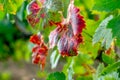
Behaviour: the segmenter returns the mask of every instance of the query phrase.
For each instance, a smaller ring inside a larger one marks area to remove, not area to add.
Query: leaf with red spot
[[[76,35],[82,33],[82,31],[85,27],[85,20],[84,22],[83,17],[78,13],[80,12],[79,8],[75,7],[74,4],[71,3],[69,6],[69,10],[68,8],[69,12],[70,22],[71,23],[74,35]]]
[[[41,18],[43,20],[42,24],[39,24],[43,27],[47,27],[45,26],[49,27],[47,26],[53,26],[53,23],[52,25],[48,22],[52,22],[56,24],[61,22],[62,15],[58,12],[63,10],[63,4],[62,0],[48,0],[50,1],[42,0],[36,0],[38,1],[34,0],[32,1],[31,2],[28,6],[27,8],[28,10],[29,15],[27,17],[28,22],[30,23],[32,27],[36,26],[39,22]]]
[[[43,41],[42,36],[41,34],[35,34],[30,37],[30,42],[32,42],[32,43],[40,45],[42,41]]]
[[[65,30],[63,29],[65,28],[61,28],[60,26],[58,27],[50,33],[49,38],[49,42],[50,48],[54,48],[57,43],[59,39],[62,34],[62,32],[63,34]]]
[[[62,56],[76,56],[78,54],[77,49],[77,48],[80,42],[81,44],[83,40],[81,34],[79,37],[75,36],[74,36],[72,31],[68,30],[68,31],[64,33],[64,34],[60,39],[57,45],[58,47],[58,49]]]
[[[28,12],[33,14],[37,14],[39,12],[40,8],[40,7],[36,1],[35,0],[31,1],[31,2],[28,6]]]
[[[39,46],[41,45],[35,45],[35,47],[33,47],[32,52],[33,52],[32,57],[32,62],[35,64],[40,64],[42,67],[43,70],[46,62],[46,58],[48,50],[46,46],[45,48],[45,44],[43,47],[43,45]]]
[[[79,13],[79,9],[74,6],[73,3],[70,3],[68,10],[68,15],[67,19],[65,19],[58,25],[60,26],[56,25],[57,26],[58,26],[55,30],[51,32],[49,36],[49,40],[50,48],[52,48],[57,44],[58,49],[62,56],[75,56],[79,53],[77,53],[77,48],[79,44],[83,42],[83,39],[81,34],[83,29],[85,28],[85,20],[84,22],[83,18]]]
[[[31,14],[27,16],[27,19],[28,21],[31,25],[32,26],[34,27],[39,21],[41,19],[36,16],[38,15],[36,15]]]
[[[27,9],[28,9],[29,16],[28,14],[27,18],[28,21],[31,25],[32,26],[34,27],[38,22],[39,24],[40,18],[44,18],[45,17],[45,13],[40,13],[41,9],[42,11],[42,6],[41,6],[42,4],[43,5],[45,0],[41,0],[38,2],[35,0],[31,1],[32,2],[28,5]],[[41,5],[40,4],[38,3],[41,3]]]
[[[35,45],[32,50],[33,54],[32,55],[32,62],[35,64],[40,64],[42,67],[43,70],[46,62],[46,59],[48,51],[48,49],[44,42],[42,35],[39,33],[37,34],[35,34],[30,37],[30,42],[34,43]]]

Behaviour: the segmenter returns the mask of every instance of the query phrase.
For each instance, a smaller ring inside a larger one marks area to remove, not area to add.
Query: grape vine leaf
[[[67,78],[69,80],[73,80],[73,76],[74,72],[73,68],[74,62],[74,58],[73,58],[67,70],[68,73]]]
[[[108,0],[110,1],[106,0],[95,0],[95,3],[93,7],[94,10],[103,11],[107,11],[108,12],[118,9],[120,9],[120,0]]]
[[[56,72],[49,74],[46,80],[66,80],[65,74],[62,72]]]
[[[54,50],[51,55],[50,58],[51,67],[52,69],[56,68],[60,58],[61,57],[59,53],[58,54],[58,50]]]
[[[120,16],[116,16],[118,17],[115,17],[109,22],[107,27],[111,29],[112,29],[113,37],[117,37],[115,38],[120,39]]]
[[[48,10],[54,12],[63,11],[63,0],[48,0],[47,2],[46,0],[46,5],[45,5],[47,9]]]
[[[104,64],[102,63],[98,65],[97,69],[95,74],[93,74],[93,80],[97,80],[101,72],[104,68]]]
[[[102,76],[101,76],[95,80],[120,80],[119,75],[120,74],[116,72],[112,72],[110,73],[106,74],[108,75]]]
[[[4,0],[2,4],[3,4],[3,11],[4,11],[11,14],[16,14],[16,13],[18,9],[22,4],[24,0]]]
[[[41,19],[43,19],[43,23],[39,26],[46,27],[50,26],[61,21],[61,13],[60,15],[59,11],[63,11],[63,7],[62,4],[63,6],[62,0],[47,0],[49,1],[44,1],[44,3],[40,5],[38,4],[42,2],[40,1],[36,2],[38,1],[31,1],[31,2],[28,6],[27,11],[28,9],[28,13],[29,15],[27,16],[28,22],[32,25],[30,26],[34,26],[33,27],[38,25],[35,25],[39,23]],[[31,15],[30,13],[31,11]]]
[[[101,75],[106,75],[104,74],[110,73],[114,71],[120,67],[120,60],[108,66],[102,70]]]
[[[115,59],[114,59],[108,55],[107,55],[104,53],[102,53],[102,59],[105,63],[110,64],[114,63],[115,61]]]
[[[113,19],[113,16],[111,15],[105,19],[101,22],[99,26],[95,32],[94,36],[93,37],[93,41],[92,39],[93,43],[94,44],[98,42],[102,39],[103,39],[102,41],[102,45],[101,43],[102,47],[105,47],[105,49],[108,49],[110,47],[112,40],[112,34],[111,29],[108,29],[107,26],[109,22],[109,21]]]

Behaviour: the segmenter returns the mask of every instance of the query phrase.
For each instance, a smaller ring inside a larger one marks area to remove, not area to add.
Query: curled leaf
[[[78,13],[80,12],[79,8],[76,7],[72,4],[68,6],[70,7],[69,11],[70,19],[70,23],[71,23],[74,35],[76,35],[82,33],[82,31],[85,27],[85,20],[84,22],[83,17]]]
[[[35,0],[31,1],[31,2],[28,6],[27,8],[29,16],[28,14],[27,19],[29,23],[30,23],[33,28],[38,22],[39,24],[40,18],[44,18],[45,17],[45,13],[38,13],[42,10],[42,6],[40,6],[39,2],[40,3],[42,4],[40,5],[43,5],[45,0],[39,0],[38,2]]]
[[[32,42],[32,43],[40,45],[42,41],[43,41],[42,36],[41,34],[35,34],[30,37],[30,42]]]
[[[82,37],[81,36],[77,37],[73,35],[70,34],[73,34],[69,32],[71,31],[69,31],[65,33],[64,34],[60,39],[58,42],[58,46],[57,44],[58,48],[58,49],[62,56],[76,56],[78,54],[77,49],[77,48],[80,42],[81,44],[82,40]]]
[[[60,34],[61,36],[63,32],[64,34],[65,28],[61,28],[60,26],[58,27],[50,33],[49,38],[49,42],[50,48],[54,48],[57,43],[59,38],[60,38]]]
[[[49,40],[50,48],[56,47],[54,46],[57,44],[58,49],[61,55],[64,56],[76,56],[78,54],[77,49],[78,45],[83,42],[83,39],[81,34],[83,29],[85,28],[85,20],[84,22],[83,18],[79,13],[80,10],[79,9],[75,7],[73,3],[70,3],[68,10],[68,15],[67,19],[63,19],[63,20],[60,24],[59,22],[59,26],[57,25],[55,26],[58,26],[56,29],[51,32],[49,36]]]
[[[48,53],[48,49],[44,42],[43,43],[43,38],[41,34],[34,34],[34,35],[30,37],[30,41],[35,44],[35,45],[32,50],[32,62],[35,64],[39,64],[43,67],[41,68],[44,69],[46,61],[47,53]]]

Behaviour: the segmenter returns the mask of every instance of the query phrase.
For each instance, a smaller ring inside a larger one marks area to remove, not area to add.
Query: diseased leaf
[[[36,45],[32,48],[32,53],[33,51],[32,56],[32,62],[35,64],[40,64],[42,68],[42,71],[44,69],[46,61],[46,57],[48,52],[48,49],[44,42],[42,35],[39,33],[38,34],[32,35],[30,38],[30,42],[31,42]]]
[[[79,9],[73,6],[75,5],[71,2],[68,9],[68,15],[67,19],[62,19],[64,20],[60,23],[58,24],[60,25],[56,24],[56,26],[58,26],[55,30],[50,33],[49,40],[50,48],[52,48],[57,44],[58,49],[61,55],[64,56],[76,56],[78,54],[77,49],[79,44],[83,42],[83,39],[81,34],[83,29],[85,28],[85,21],[84,21],[82,16],[78,13],[79,11]]]
[[[83,18],[79,13],[80,10],[78,10],[80,9],[71,4],[70,6],[69,4],[69,9],[70,7],[69,12],[70,20],[72,27],[74,35],[76,35],[80,33],[82,33],[82,31],[85,27],[85,23],[84,25],[85,21],[84,22]]]
[[[49,74],[47,78],[47,80],[66,80],[65,74],[62,72],[55,72],[50,74]]]
[[[37,3],[38,2],[34,0],[32,1],[31,2],[28,6],[27,8],[29,16],[28,14],[27,19],[29,23],[30,23],[33,28],[38,22],[39,24],[40,17],[43,18],[45,14],[46,13],[38,13],[40,12],[42,7]],[[41,3],[41,2],[40,1],[40,3]],[[43,5],[43,4],[42,3],[42,5]]]
[[[40,34],[35,34],[30,37],[30,42],[32,42],[32,43],[40,45],[43,40],[43,36],[39,33]]]
[[[108,0],[110,1],[106,0],[95,0],[95,3],[93,7],[94,10],[103,11],[107,11],[108,12],[118,9],[120,9],[120,5],[118,4],[120,4],[120,0]]]
[[[104,46],[107,50],[110,46],[112,41],[112,34],[111,29],[107,29],[107,26],[111,19],[112,21],[113,17],[111,14],[110,16],[105,19],[101,22],[99,26],[95,32],[95,33],[93,37],[93,41],[92,39],[93,43],[94,44],[98,42],[102,39],[103,39],[102,42],[102,48]]]
[[[58,45],[58,49],[62,56],[76,56],[78,54],[77,50],[79,43],[82,43],[82,37],[80,34],[79,37],[72,35],[74,34],[70,32],[72,31],[69,31],[65,33],[64,32],[63,37],[62,35],[58,42],[57,47]]]
[[[32,26],[34,27],[37,23],[39,23],[40,18],[36,15],[31,14],[27,16],[27,19],[28,21],[31,25]]]
[[[53,12],[63,11],[63,0],[48,0],[45,6],[46,7],[48,11]]]
[[[54,48],[57,43],[60,36],[60,34],[64,32],[63,28],[59,27],[56,28],[56,29],[51,32],[49,36],[49,40],[50,48]]]
[[[28,21],[31,25],[32,26],[34,27],[35,26],[39,23],[40,19],[44,19],[43,20],[42,26],[41,24],[40,27],[46,27],[51,26],[60,22],[61,22],[61,14],[57,11],[61,11],[60,7],[61,9],[62,7],[62,1],[60,0],[50,0],[46,1],[44,0],[36,1],[35,0],[31,1],[31,2],[28,6],[27,11],[28,9],[28,13],[29,15],[27,17]],[[58,6],[59,3],[60,6]]]
[[[52,25],[58,23],[60,23],[62,19],[61,14],[57,12],[52,12],[50,11],[46,13],[47,17],[45,18],[49,18],[48,19],[51,23]],[[54,17],[53,18],[53,16],[54,16]]]

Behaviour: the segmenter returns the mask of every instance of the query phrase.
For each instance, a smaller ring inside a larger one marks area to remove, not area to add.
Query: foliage
[[[47,80],[65,80],[65,74],[61,72],[62,73],[58,72],[53,73],[49,74]]]
[[[53,70],[57,67],[59,67],[59,63],[63,61],[61,72],[57,72],[49,73],[47,80],[120,80],[120,60],[119,62],[120,57],[116,53],[120,45],[120,1],[114,0],[72,0],[29,0],[25,1],[23,0],[19,1],[15,0],[0,0],[0,35],[3,36],[0,40],[0,59],[8,58],[11,55],[16,58],[18,55],[22,57],[21,53],[28,53],[23,56],[30,56],[30,50],[32,51],[32,62],[41,66],[42,66],[42,70],[48,66],[45,67],[45,63],[47,66],[50,61],[51,67]],[[28,43],[28,38],[30,37],[30,43]],[[25,46],[29,45],[30,49],[29,49]],[[47,63],[47,60],[50,56],[50,59]],[[19,53],[18,49],[22,49]],[[17,53],[18,54],[14,54],[14,52]]]

